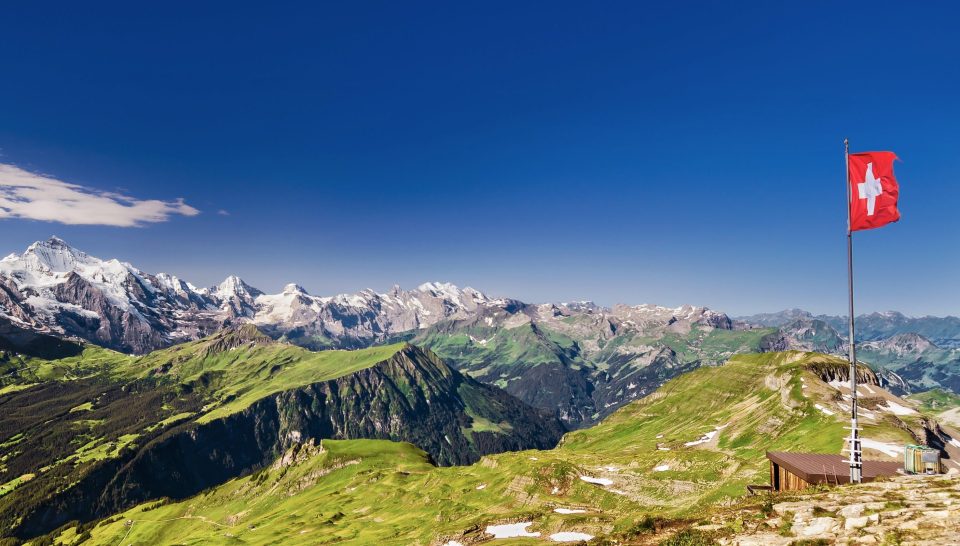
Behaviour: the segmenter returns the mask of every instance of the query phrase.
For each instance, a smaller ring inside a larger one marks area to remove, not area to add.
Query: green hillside
[[[204,414],[196,418],[202,422],[225,416],[243,409],[253,401],[275,393],[352,373],[386,360],[405,345],[400,343],[356,351],[334,350],[315,352],[292,345],[275,342],[250,324],[236,329],[224,330],[210,337],[157,351],[138,357],[129,356],[93,345],[84,345],[81,354],[55,360],[49,360],[10,353],[0,353],[0,394],[20,391],[45,382],[98,378],[106,381],[125,382],[140,380],[162,386],[177,386],[180,390],[201,391],[207,403]],[[92,404],[94,399],[83,402]]]
[[[293,445],[322,438],[364,439],[373,438],[410,442],[429,453],[431,461],[442,465],[471,463],[486,454],[518,449],[554,447],[564,430],[559,420],[543,415],[500,390],[461,375],[432,354],[404,343],[354,351],[311,351],[272,340],[249,326],[139,357],[88,347],[74,357],[51,362],[8,353],[6,364],[14,369],[0,401],[0,536],[32,537],[49,531],[71,520],[104,516],[148,500],[163,497],[182,498],[266,466]]]
[[[672,380],[650,396],[622,408],[595,427],[569,433],[556,449],[495,454],[467,467],[435,468],[415,448],[402,444],[366,441],[322,442],[323,451],[305,447],[264,471],[229,482],[183,502],[146,504],[94,526],[68,529],[59,536],[59,543],[72,544],[79,533],[88,533],[92,544],[326,544],[440,544],[450,539],[467,543],[486,537],[485,526],[528,521],[527,531],[541,533],[539,538],[500,540],[498,544],[532,544],[557,532],[576,532],[596,536],[626,536],[643,531],[642,519],[648,515],[664,518],[698,518],[716,502],[743,494],[745,484],[767,482],[766,450],[802,450],[838,453],[843,446],[844,420],[836,390],[822,380],[844,372],[845,361],[828,356],[792,352],[735,356],[725,366],[702,368]],[[894,445],[913,441],[910,431],[921,425],[920,420],[877,410],[875,419],[865,424],[864,437]],[[884,456],[878,452],[867,452],[868,459]],[[876,395],[887,395],[874,385]]]

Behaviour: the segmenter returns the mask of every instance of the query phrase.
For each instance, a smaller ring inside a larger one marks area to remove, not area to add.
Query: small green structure
[[[941,473],[940,451],[929,446],[917,445],[905,445],[904,466],[904,471],[909,474],[937,474]]]

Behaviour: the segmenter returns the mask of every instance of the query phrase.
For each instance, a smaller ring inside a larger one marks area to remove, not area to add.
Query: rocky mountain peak
[[[210,291],[218,296],[224,298],[238,297],[245,298],[254,298],[263,292],[249,285],[236,275],[230,275],[222,282]]]
[[[590,313],[604,310],[603,308],[597,305],[595,302],[587,300],[581,300],[583,301],[565,302],[560,303],[559,306],[575,312],[585,312]]]
[[[799,319],[808,319],[814,317],[810,312],[797,308],[790,308],[782,311],[771,313],[762,313],[753,315],[736,317],[738,320],[751,325],[767,327],[779,327]]]
[[[200,340],[203,348],[203,354],[208,356],[224,352],[244,346],[265,345],[279,343],[259,330],[255,325],[249,323],[234,327],[226,328],[217,332],[211,336]]]
[[[13,258],[19,261],[28,269],[39,272],[49,272],[58,273],[74,271],[78,265],[86,265],[99,260],[93,259],[85,253],[74,248],[61,239],[52,235],[49,239],[31,244],[22,255]],[[10,255],[11,259],[17,255]]]
[[[301,286],[295,283],[288,283],[283,287],[282,294],[297,294],[308,295],[307,291]]]
[[[916,333],[904,333],[898,334],[882,341],[883,348],[901,353],[907,352],[916,353],[921,353],[928,350],[938,348],[935,344],[928,339],[921,335]]]
[[[673,308],[650,304],[646,304],[631,306],[617,303],[612,309],[612,314],[628,323],[645,324],[657,324],[668,325],[675,324],[688,326],[695,324],[726,329],[732,328],[732,321],[726,314],[714,311],[704,307],[688,305],[683,305]]]

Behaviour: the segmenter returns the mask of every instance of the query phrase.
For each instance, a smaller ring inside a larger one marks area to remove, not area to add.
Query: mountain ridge
[[[462,375],[429,351],[407,344],[361,350],[312,352],[266,337],[249,324],[197,341],[134,359],[94,347],[72,361],[52,363],[68,370],[66,376],[30,377],[8,386],[0,397],[3,473],[14,478],[0,497],[0,519],[17,524],[5,530],[23,538],[45,533],[73,519],[83,521],[117,511],[134,503],[163,497],[182,498],[222,482],[261,469],[296,444],[324,439],[378,439],[411,442],[430,454],[430,460],[439,465],[467,464],[499,451],[553,447],[565,429],[559,421],[528,406],[499,389]],[[18,362],[15,367],[51,368],[50,362]]]
[[[267,294],[232,274],[214,287],[200,288],[171,274],[148,274],[126,262],[99,259],[71,246],[56,236],[32,244],[21,254],[13,253],[0,260],[0,317],[41,331],[71,335],[125,352],[140,353],[199,338],[236,322],[252,322],[276,337],[285,337],[311,348],[355,348],[382,341],[391,335],[424,329],[442,320],[503,313],[541,312],[602,313],[644,320],[664,319],[676,314],[679,320],[689,320],[695,313],[719,323],[730,321],[725,315],[700,307],[686,305],[674,308],[646,304],[633,306],[619,304],[607,309],[588,302],[561,304],[530,304],[507,298],[493,298],[471,287],[460,288],[450,283],[426,282],[409,291],[396,286],[384,294],[368,289],[352,294],[315,296],[291,282],[278,294]]]

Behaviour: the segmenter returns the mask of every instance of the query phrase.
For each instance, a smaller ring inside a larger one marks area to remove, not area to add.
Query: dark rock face
[[[606,416],[622,406],[652,393],[669,379],[700,367],[703,363],[699,361],[682,362],[671,348],[666,347],[655,350],[654,355],[646,366],[634,369],[632,360],[626,357],[619,359],[611,359],[606,362],[607,367],[603,372],[598,374],[594,382],[594,390],[593,394],[594,404],[600,415]]]
[[[823,381],[829,383],[833,381],[849,382],[850,378],[850,365],[845,363],[826,362],[811,363],[808,368],[819,377]],[[868,385],[883,386],[880,377],[872,370],[861,363],[856,367],[857,383],[861,385]]]
[[[593,395],[594,389],[593,382],[586,369],[574,369],[559,362],[525,368],[508,383],[504,390],[530,405],[548,411],[553,411],[562,421],[578,423],[588,421],[596,411]],[[496,376],[482,379],[497,380]]]
[[[80,344],[19,326],[6,319],[0,317],[0,363],[4,360],[3,352],[9,352],[28,355],[49,360],[69,357],[80,354],[83,349]]]
[[[58,300],[70,302],[92,312],[96,313],[97,317],[71,313],[63,313],[57,317],[59,324],[67,334],[87,339],[104,346],[135,352],[141,352],[145,349],[161,342],[162,337],[157,329],[138,317],[131,316],[131,312],[111,304],[105,294],[97,287],[74,273],[70,273],[66,283],[56,286],[54,290]]]
[[[181,499],[218,484],[266,466],[295,444],[323,439],[384,439],[410,442],[425,450],[439,465],[470,464],[483,455],[512,450],[553,448],[565,430],[559,420],[544,415],[497,388],[480,383],[446,366],[436,355],[409,345],[389,359],[368,369],[333,380],[320,382],[264,398],[239,413],[204,424],[190,423],[175,427],[135,451],[100,465],[73,487],[55,495],[23,516],[14,533],[21,538],[39,535],[72,520],[85,521],[113,513],[143,501],[164,497]],[[476,417],[501,426],[500,431],[471,431]]]

